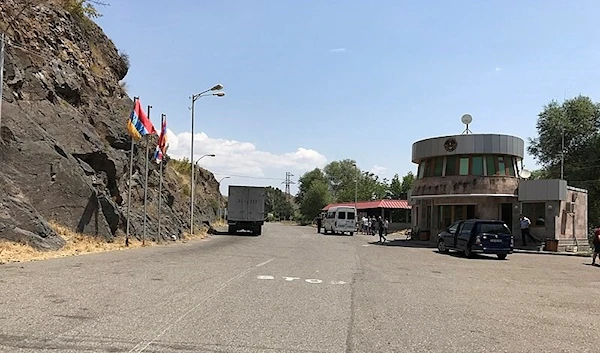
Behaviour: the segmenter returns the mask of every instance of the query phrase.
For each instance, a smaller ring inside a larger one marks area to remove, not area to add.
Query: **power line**
[[[262,177],[251,176],[239,175],[232,174],[228,173],[214,172],[210,171],[215,175],[222,175],[239,178],[253,179],[266,180],[273,180],[280,181],[283,179],[282,178]]]

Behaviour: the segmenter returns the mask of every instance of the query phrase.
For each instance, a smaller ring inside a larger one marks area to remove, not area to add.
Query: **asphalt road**
[[[319,235],[311,228],[269,224],[261,237],[219,235],[199,242],[0,266],[0,352],[416,352],[599,352],[600,314],[600,268],[590,267],[588,258],[521,254],[512,254],[504,262],[490,256],[472,259],[440,254],[432,248],[410,247],[403,241],[384,246],[372,243],[376,238],[364,235],[346,236]]]

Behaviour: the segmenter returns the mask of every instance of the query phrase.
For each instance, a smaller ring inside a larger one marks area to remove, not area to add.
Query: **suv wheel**
[[[507,255],[508,254],[497,254],[498,259],[502,260],[506,259]]]
[[[437,247],[439,252],[441,253],[445,253],[445,254],[449,253],[449,250],[446,248],[445,243],[441,238],[438,242]]]

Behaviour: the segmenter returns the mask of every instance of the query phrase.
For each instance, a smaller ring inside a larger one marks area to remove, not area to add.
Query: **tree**
[[[395,174],[391,181],[388,192],[388,196],[392,199],[401,199],[401,197],[403,190],[403,186],[398,174]]]
[[[561,178],[561,149],[564,153],[564,178],[572,186],[588,189],[588,217],[590,224],[600,225],[600,104],[593,102],[589,97],[579,96],[565,101],[562,105],[555,101],[551,101],[538,116],[537,125],[538,137],[529,140],[528,152],[536,158],[542,166],[542,170],[536,172],[536,177],[545,178]],[[563,137],[564,139],[564,150],[562,150]]]
[[[349,202],[354,200],[355,190],[356,185],[355,184],[356,180],[360,173],[356,166],[356,162],[350,159],[346,159],[341,161],[334,161],[325,166],[323,170],[329,183],[330,190],[334,198],[337,202]]]
[[[310,187],[314,182],[319,181],[327,184],[327,178],[319,168],[315,168],[315,169],[302,175],[299,179],[299,190],[296,197],[296,201],[298,204],[302,204],[304,198]]]
[[[400,199],[406,200],[408,197],[408,193],[412,188],[415,178],[414,174],[410,171],[403,177],[403,178],[402,182]]]
[[[275,218],[280,219],[289,219],[294,213],[294,208],[292,203],[284,192],[277,188],[269,187],[266,188],[265,212],[273,214]]]
[[[323,208],[330,203],[330,196],[327,183],[323,181],[319,180],[315,180],[310,186],[306,192],[300,205],[300,210],[302,215],[305,220],[311,220],[318,216]]]

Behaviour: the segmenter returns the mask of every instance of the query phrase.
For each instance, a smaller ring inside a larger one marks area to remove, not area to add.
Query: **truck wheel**
[[[498,259],[503,260],[505,260],[507,256],[507,254],[497,254]]]
[[[229,226],[228,229],[228,233],[230,234],[234,234],[238,231],[237,230],[235,227],[231,226]]]
[[[256,229],[255,233],[258,237],[259,236],[262,234],[262,228],[260,227]]]
[[[352,236],[354,235],[354,232],[350,232],[349,235]]]

